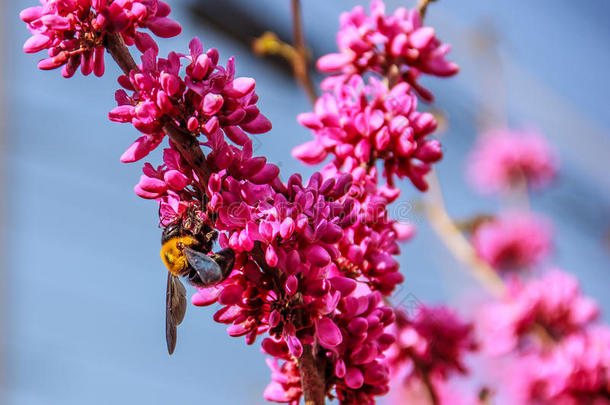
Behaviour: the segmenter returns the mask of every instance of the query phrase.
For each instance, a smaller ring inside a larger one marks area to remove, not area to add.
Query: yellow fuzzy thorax
[[[160,253],[162,259],[165,265],[172,274],[176,276],[182,276],[188,274],[189,264],[184,253],[184,247],[191,247],[199,245],[199,242],[193,236],[179,236],[181,237],[176,237],[169,240],[163,244]]]

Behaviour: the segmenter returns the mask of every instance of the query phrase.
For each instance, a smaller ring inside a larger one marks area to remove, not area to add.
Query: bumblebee
[[[234,267],[235,255],[232,249],[228,248],[209,255],[218,234],[208,226],[200,223],[193,225],[190,220],[185,222],[179,221],[166,227],[163,232],[162,239],[161,258],[168,270],[168,275],[166,293],[166,339],[168,351],[171,356],[175,348],[177,336],[177,327],[184,318],[186,307],[186,289],[178,277],[185,277],[192,285],[200,287],[208,287],[224,281]]]

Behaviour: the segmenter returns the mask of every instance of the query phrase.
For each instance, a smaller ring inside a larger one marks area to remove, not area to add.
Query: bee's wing
[[[212,258],[206,254],[190,248],[185,247],[184,252],[189,263],[199,276],[202,287],[210,286],[223,280],[223,273],[218,263]]]
[[[234,251],[230,248],[226,248],[212,255],[212,257],[219,266],[220,266],[223,280],[232,272],[235,262],[235,255]]]
[[[166,291],[166,341],[169,354],[171,355],[175,349],[177,337],[177,326],[183,321],[186,310],[186,291],[180,280],[175,276],[168,272],[167,286]]]

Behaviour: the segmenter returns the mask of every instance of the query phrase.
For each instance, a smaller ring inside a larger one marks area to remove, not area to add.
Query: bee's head
[[[168,241],[173,238],[183,236],[183,232],[184,233],[181,221],[177,221],[169,225],[163,229],[162,236],[162,244],[166,243]]]

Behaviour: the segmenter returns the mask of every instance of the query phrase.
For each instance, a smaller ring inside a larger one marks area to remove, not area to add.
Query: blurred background
[[[212,322],[213,308],[188,308],[186,319],[179,329],[178,347],[172,358],[167,355],[164,339],[164,303],[166,272],[158,256],[160,234],[155,203],[138,198],[132,190],[140,175],[141,164],[122,165],[118,158],[137,135],[132,126],[112,123],[105,116],[113,108],[118,70],[107,57],[107,74],[102,79],[77,75],[69,81],[62,78],[59,71],[43,72],[36,69],[38,56],[25,55],[20,48],[29,35],[17,12],[37,1],[5,0],[0,5],[2,24],[1,162],[0,341],[0,403],[9,405],[141,403],[263,404],[262,392],[270,377],[258,344],[247,348],[242,339],[228,338],[224,326]],[[445,111],[449,128],[441,135],[446,158],[437,166],[450,213],[457,218],[495,210],[498,202],[473,195],[463,178],[465,159],[481,125],[537,126],[557,148],[562,158],[561,175],[555,186],[533,198],[533,209],[555,220],[556,248],[551,262],[579,276],[585,292],[599,300],[606,321],[610,319],[610,255],[610,148],[609,79],[610,2],[603,0],[576,2],[564,0],[512,1],[442,0],[429,7],[427,24],[434,26],[441,39],[454,45],[450,58],[463,69],[456,78],[424,81],[437,97],[434,107]],[[251,40],[269,29],[289,43],[291,35],[290,3],[286,0],[173,0],[173,17],[183,25],[183,35],[160,42],[162,55],[171,50],[185,51],[190,37],[199,36],[207,47],[218,47],[223,60],[236,55],[238,75],[256,77],[261,110],[272,120],[275,129],[255,140],[256,153],[281,166],[283,179],[297,170],[307,175],[314,171],[291,158],[291,148],[310,139],[310,134],[295,123],[296,114],[310,110],[307,98],[292,78],[290,67],[279,59],[257,57],[251,50]],[[470,305],[486,295],[439,241],[411,203],[396,205],[393,215],[417,224],[419,232],[415,240],[405,245],[400,260],[406,282],[399,294],[427,302],[452,302],[467,312]],[[339,12],[367,2],[344,0],[305,0],[303,6],[306,38],[314,58],[334,50]],[[415,201],[419,195],[407,186],[402,201]],[[386,0],[389,10],[412,2]],[[161,161],[157,153],[149,161]]]

